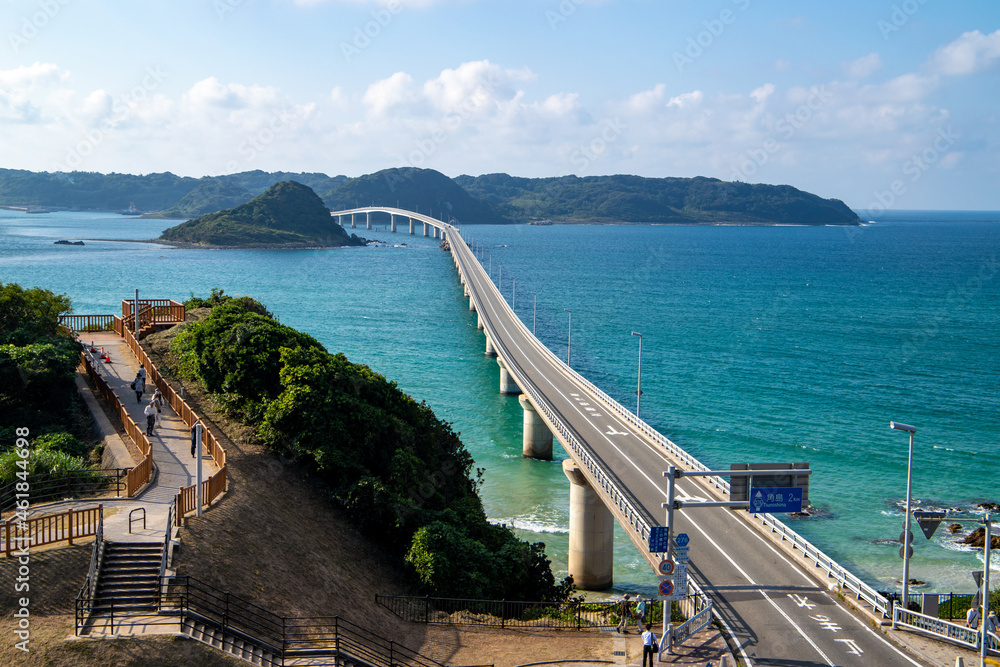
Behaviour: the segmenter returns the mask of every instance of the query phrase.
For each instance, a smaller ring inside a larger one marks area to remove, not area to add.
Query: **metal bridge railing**
[[[644,515],[629,499],[631,495],[619,488],[614,479],[580,442],[576,439],[563,422],[540,398],[514,363],[508,371],[513,373],[519,386],[545,414],[569,446],[641,537],[649,539],[649,524]],[[706,471],[711,469],[654,429],[573,369],[559,358],[533,335],[509,306],[490,279],[489,283],[511,318],[536,348],[564,373],[605,404],[607,408],[692,470]],[[755,517],[817,566],[825,569],[829,577],[836,579],[842,588],[851,592],[885,617],[891,614],[892,606],[888,599],[824,553],[771,514],[756,514]],[[458,231],[450,226],[447,234],[457,242],[452,244],[452,251],[459,263],[465,265],[458,258],[458,245],[468,248]],[[718,475],[705,478],[724,494],[729,495],[730,483]],[[488,318],[483,318],[484,326],[488,328],[495,347],[505,347],[493,330]],[[469,289],[470,294],[476,306],[477,312],[482,313],[481,302],[476,290]],[[479,271],[485,276],[485,272],[477,260],[473,257]],[[697,592],[702,593],[695,582],[691,581]]]

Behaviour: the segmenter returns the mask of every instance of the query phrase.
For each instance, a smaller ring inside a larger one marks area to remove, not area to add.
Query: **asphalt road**
[[[690,575],[712,597],[738,657],[753,665],[823,666],[928,665],[904,652],[772,545],[760,532],[731,511],[720,507],[675,511],[675,533],[686,532],[690,537]],[[470,290],[475,292],[481,316],[495,348],[510,368],[520,370],[519,386],[526,378],[555,414],[559,416],[630,494],[651,525],[663,525],[666,484],[662,475],[669,463],[663,451],[602,403],[556,364],[512,314],[467,245],[453,232],[448,237]],[[713,499],[691,478],[678,479],[678,497]]]

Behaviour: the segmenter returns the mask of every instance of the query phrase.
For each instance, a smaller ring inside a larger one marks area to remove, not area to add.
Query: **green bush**
[[[70,471],[90,470],[84,460],[64,452],[48,449],[31,448],[27,462],[26,469],[19,466],[17,462],[22,460],[18,455],[18,451],[12,450],[0,454],[0,485],[16,481],[18,472],[26,472],[30,475],[37,475],[57,473],[66,473]]]
[[[253,427],[271,450],[304,466],[323,483],[333,501],[343,507],[354,524],[408,562],[422,592],[437,596],[504,598],[514,600],[564,600],[572,590],[571,580],[556,584],[542,543],[530,544],[518,539],[507,527],[489,524],[476,491],[483,471],[475,470],[473,460],[449,424],[439,420],[425,403],[419,403],[370,368],[349,362],[342,354],[329,354],[314,338],[278,323],[263,307],[249,299],[231,299],[214,290],[211,299],[216,301],[208,318],[188,325],[172,343],[183,373],[198,380]]]

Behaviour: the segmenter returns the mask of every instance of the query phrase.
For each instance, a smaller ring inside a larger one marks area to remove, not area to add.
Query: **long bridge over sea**
[[[664,474],[671,464],[686,472],[709,469],[587,380],[542,344],[515,314],[477,258],[458,227],[430,216],[394,207],[372,206],[331,212],[343,227],[362,219],[370,230],[373,214],[390,217],[390,231],[416,228],[447,241],[469,306],[485,336],[484,354],[497,357],[500,393],[516,394],[523,409],[523,455],[550,459],[554,437],[570,456],[562,465],[570,486],[569,571],[580,588],[600,590],[612,586],[614,523],[618,523],[655,572],[664,554],[649,552],[650,528],[664,525],[667,488]],[[888,600],[770,515],[751,515],[720,508],[674,512],[674,533],[685,532],[690,536],[690,612],[708,611],[729,635],[738,657],[750,665],[924,665],[871,627],[871,620],[893,614]],[[688,477],[677,479],[676,497],[691,502],[728,500],[729,482],[719,477],[705,477],[703,483]],[[869,607],[868,619],[851,609],[840,596],[857,600],[856,608]]]

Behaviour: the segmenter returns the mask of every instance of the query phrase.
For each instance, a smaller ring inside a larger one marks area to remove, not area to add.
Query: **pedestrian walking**
[[[645,630],[642,634],[643,650],[642,667],[646,667],[647,663],[647,656],[649,667],[654,667],[654,657],[658,655],[659,648],[656,636],[653,632],[651,623],[645,624]]]
[[[159,388],[157,388],[153,395],[153,402],[156,408],[156,421],[158,427],[161,422],[161,416],[162,408],[165,402],[165,400]]]
[[[147,375],[146,369],[144,368],[144,364],[140,364],[140,365],[139,369],[137,373],[137,377],[140,377],[144,384],[146,379]]]
[[[637,633],[642,633],[643,627],[645,623],[645,616],[647,605],[645,599],[640,596],[637,596],[637,600],[635,608],[635,619],[637,626]]]
[[[998,632],[1000,632],[1000,622],[999,622],[995,611],[991,611],[984,623],[984,629],[991,642],[987,645],[991,648],[993,648],[998,644],[1000,644],[1000,636],[998,636]]]
[[[137,375],[130,385],[131,388],[135,391],[137,399],[137,403],[141,404],[142,400],[142,396],[144,392],[144,381]]]
[[[979,610],[977,606],[973,606],[968,609],[966,619],[966,623],[967,627],[974,630],[978,628],[979,616]]]
[[[144,414],[146,417],[146,436],[153,436],[153,430],[156,418],[156,408],[155,403],[152,399],[144,410]]]
[[[197,456],[197,425],[201,422],[197,422],[191,426],[191,455],[193,458]]]
[[[629,594],[625,594],[622,600],[619,602],[618,609],[620,619],[617,628],[618,632],[625,634],[629,634],[627,627],[631,617],[631,607],[630,596]]]

